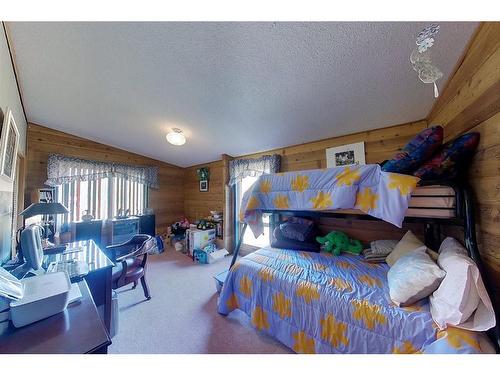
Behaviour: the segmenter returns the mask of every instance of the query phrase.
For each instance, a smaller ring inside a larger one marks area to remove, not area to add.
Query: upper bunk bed
[[[245,229],[248,224],[256,236],[262,233],[261,214],[270,214],[275,222],[279,215],[290,216],[353,218],[360,220],[382,220],[401,228],[403,222],[424,224],[426,244],[432,248],[438,248],[441,237],[441,227],[446,225],[463,227],[464,231],[464,241],[470,257],[481,267],[481,258],[478,250],[475,232],[474,210],[471,191],[467,184],[454,181],[420,181],[416,177],[381,171],[380,165],[365,165],[354,167],[343,167],[315,170],[289,172],[263,176],[249,189],[243,198],[239,215]]]
[[[459,217],[457,202],[457,195],[460,195],[460,188],[454,184],[450,185],[445,183],[440,184],[436,182],[428,183],[417,185],[415,189],[411,192],[410,198],[408,202],[408,208],[404,214],[406,221],[410,218],[447,219],[453,219]],[[366,213],[359,209],[340,209],[329,211],[333,214],[339,217],[343,214],[346,215],[366,215]]]
[[[463,229],[464,241],[468,254],[476,263],[485,281],[487,292],[491,292],[484,274],[475,234],[474,211],[471,191],[466,185],[455,182],[422,182],[416,177],[381,171],[380,165],[365,165],[352,167],[340,167],[328,169],[289,172],[261,176],[245,194],[242,201],[239,219],[243,224],[238,239],[231,264],[231,270],[237,259],[244,233],[248,226],[256,237],[263,233],[262,214],[271,214],[271,226],[278,222],[281,216],[352,218],[364,220],[383,220],[401,228],[403,222],[421,223],[424,227],[426,245],[437,250],[442,239],[441,226],[455,225]],[[498,348],[498,333],[496,328],[489,333]],[[273,257],[268,250],[263,249],[267,256]],[[283,257],[282,253],[276,257]]]

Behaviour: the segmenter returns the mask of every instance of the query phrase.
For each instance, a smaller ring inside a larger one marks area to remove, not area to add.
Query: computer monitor
[[[20,243],[22,251],[23,256],[26,262],[26,266],[36,271],[41,268],[43,259],[43,251],[41,239],[43,230],[41,226],[35,224],[29,226],[22,230],[20,238]]]

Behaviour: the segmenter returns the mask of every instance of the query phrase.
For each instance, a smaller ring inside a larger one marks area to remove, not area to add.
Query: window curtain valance
[[[107,177],[120,176],[145,185],[152,188],[159,188],[158,175],[158,167],[150,166],[134,166],[109,162],[105,162],[89,160],[66,156],[58,154],[51,154],[48,159],[47,172],[48,177],[46,184],[50,186],[55,186],[75,181],[80,181],[95,180]]]
[[[240,181],[245,177],[251,176],[252,177],[258,177],[265,174],[278,173],[280,169],[281,156],[277,154],[272,155],[266,155],[256,159],[239,159],[231,160],[229,164],[229,170],[230,176],[229,185],[233,185]]]

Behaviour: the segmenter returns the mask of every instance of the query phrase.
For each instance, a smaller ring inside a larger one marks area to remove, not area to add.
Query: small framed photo
[[[331,168],[335,167],[357,165],[365,165],[365,155],[364,142],[360,142],[326,149],[327,168]]]
[[[200,180],[199,184],[199,191],[202,192],[208,192],[209,187],[209,183],[208,180]]]
[[[8,109],[2,125],[0,143],[0,176],[6,177],[10,180],[13,180],[15,176],[16,166],[17,152],[19,140],[19,133],[11,110]]]
[[[55,189],[49,188],[45,188],[41,189],[38,189],[39,195],[39,202],[42,203],[53,203],[54,201],[54,193]]]

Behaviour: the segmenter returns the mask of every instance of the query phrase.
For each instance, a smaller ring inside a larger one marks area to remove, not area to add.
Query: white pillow
[[[408,306],[419,300],[428,296],[437,289],[439,285],[445,276],[445,272],[439,268],[426,252],[427,248],[423,246],[399,258],[396,262],[389,270],[387,275],[388,279],[389,291],[391,300],[399,306]]]
[[[441,268],[446,271],[446,276],[439,287],[430,298],[430,311],[433,319],[440,329],[446,329],[448,325],[476,331],[484,331],[495,326],[495,316],[491,301],[487,293],[476,264],[468,255],[466,249],[454,238],[448,237],[442,242],[439,252],[438,263]]]

